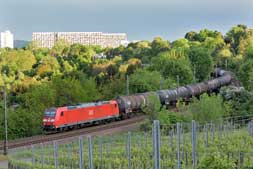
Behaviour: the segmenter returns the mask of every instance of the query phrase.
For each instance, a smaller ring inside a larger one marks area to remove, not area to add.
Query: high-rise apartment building
[[[6,47],[13,48],[14,46],[14,38],[13,34],[9,31],[8,30],[4,32],[1,32],[0,35],[0,48],[4,48]]]
[[[43,47],[52,48],[57,41],[61,39],[65,40],[71,44],[77,43],[85,45],[99,45],[103,47],[117,47],[121,45],[122,43],[127,41],[127,37],[126,33],[112,33],[92,32],[34,32],[32,36],[32,40],[38,42],[39,47]]]

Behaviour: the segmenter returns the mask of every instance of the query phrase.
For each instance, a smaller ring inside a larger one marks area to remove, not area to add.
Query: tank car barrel
[[[216,91],[221,87],[227,85],[228,85],[234,82],[238,82],[232,72],[226,71],[219,68],[215,68],[211,75],[215,78],[207,81],[189,85],[179,87],[175,89],[161,90],[152,93],[158,97],[160,101],[161,105],[167,105],[176,101],[181,98],[184,99],[188,99],[192,97],[200,95],[207,92],[212,92]],[[148,97],[151,93],[152,92],[146,92],[148,93],[143,93],[126,96],[121,96],[116,99],[118,103],[120,111],[126,113],[141,109],[142,105],[147,105],[148,99]]]
[[[207,92],[212,92],[218,90],[220,87],[231,84],[232,80],[237,81],[235,78],[234,74],[231,72],[223,70],[219,68],[216,68],[212,73],[211,75],[216,78],[207,81],[190,85],[178,87],[177,89],[171,90],[161,90],[156,93],[159,95],[159,96],[161,104],[168,104],[177,100],[180,98],[184,99],[187,98],[200,95]]]

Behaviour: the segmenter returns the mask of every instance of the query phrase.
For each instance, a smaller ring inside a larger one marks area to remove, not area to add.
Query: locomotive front
[[[51,109],[47,109],[44,113],[43,118],[43,130],[46,131],[54,130],[55,128],[55,120],[56,112],[56,108],[49,108]]]

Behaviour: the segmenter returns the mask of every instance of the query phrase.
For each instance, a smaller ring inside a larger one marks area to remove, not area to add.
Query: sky
[[[104,32],[127,33],[129,40],[152,40],[155,36],[160,36],[165,39],[172,41],[176,39],[183,38],[186,33],[190,31],[198,31],[205,28],[213,30],[218,30],[224,34],[233,26],[240,24],[244,24],[249,27],[253,27],[253,0],[0,0],[0,31],[10,30],[14,33],[15,39],[24,40],[31,40],[33,32]]]

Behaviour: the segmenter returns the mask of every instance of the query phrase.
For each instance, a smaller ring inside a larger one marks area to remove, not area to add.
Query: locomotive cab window
[[[64,112],[61,112],[61,116],[64,116]]]
[[[53,117],[55,116],[55,111],[45,111],[44,114],[44,116]]]

